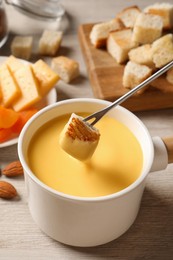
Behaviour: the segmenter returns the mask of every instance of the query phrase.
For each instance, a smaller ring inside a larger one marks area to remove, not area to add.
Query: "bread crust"
[[[156,68],[160,68],[165,65],[172,60],[173,60],[173,35],[171,34],[167,34],[165,35],[153,42],[152,47],[152,51],[153,61],[155,64]]]
[[[124,28],[124,26],[120,19],[116,18],[113,18],[115,19],[106,22],[98,23],[93,26],[89,36],[92,44],[97,48],[104,48],[106,46],[106,42],[110,32],[115,30]]]
[[[135,63],[131,61],[129,61],[126,65],[124,69],[123,82],[123,86],[126,88],[132,89],[136,86],[142,82],[152,74],[152,70],[147,66],[146,65],[142,65]],[[136,93],[141,94],[149,87],[149,86],[147,86],[141,89]]]
[[[157,15],[159,15],[163,20],[163,29],[166,30],[171,30],[169,29],[173,28],[173,5],[172,5],[168,3],[159,3],[152,5],[145,8],[144,11],[146,13]]]
[[[142,12],[141,11],[140,9],[137,5],[133,5],[123,9],[122,11],[118,13],[116,17],[120,19],[120,20],[124,25],[125,27],[129,28],[133,28],[134,24],[138,14]],[[130,13],[128,13],[132,11],[136,12],[132,14],[134,15],[130,18],[132,19],[129,19]]]
[[[130,50],[131,49],[137,47],[138,44],[137,43],[132,41],[132,30],[129,28],[124,28],[121,30],[117,30],[110,33],[107,42],[107,50],[110,55],[117,61],[117,63],[121,64],[127,61],[128,59],[128,53]]]
[[[53,58],[51,62],[51,67],[60,77],[64,82],[69,83],[74,79],[79,76],[79,63],[76,61],[71,59],[64,56],[59,56],[54,58]]]
[[[163,23],[161,18],[157,15],[147,14],[141,13],[137,18],[137,19],[134,26],[133,35],[133,40],[138,42],[139,44],[143,44],[152,43],[152,42],[160,37],[161,37],[162,33]]]

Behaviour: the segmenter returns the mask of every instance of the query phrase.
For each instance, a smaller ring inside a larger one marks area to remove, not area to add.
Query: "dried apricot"
[[[2,143],[9,140],[12,136],[13,135],[12,130],[11,128],[0,128],[0,143]]]
[[[16,123],[12,126],[12,130],[13,132],[18,134],[20,133],[22,129],[25,124],[31,117],[32,116],[38,111],[36,108],[31,109],[25,110],[18,112],[19,116],[19,117]]]
[[[11,109],[6,108],[2,106],[0,106],[0,128],[9,128],[13,126],[17,121],[19,117],[19,114],[13,110]]]

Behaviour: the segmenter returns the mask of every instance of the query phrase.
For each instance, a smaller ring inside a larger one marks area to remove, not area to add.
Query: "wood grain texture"
[[[173,137],[171,136],[172,137],[167,137],[163,138],[163,140],[166,146],[168,154],[168,161],[169,163],[173,163]]]
[[[115,60],[109,55],[105,49],[97,49],[91,44],[89,36],[92,28],[94,24],[84,24],[79,27],[79,38],[82,51],[87,68],[89,77],[93,91],[95,97],[98,98],[113,101],[117,99],[129,91],[123,87],[122,82],[123,73],[124,69],[124,65],[117,64]],[[152,83],[148,90],[141,94],[136,94],[131,97],[127,100],[122,103],[122,105],[132,111],[137,111],[159,109],[168,108],[173,107],[173,85],[166,81],[165,76],[164,77],[159,78]]]

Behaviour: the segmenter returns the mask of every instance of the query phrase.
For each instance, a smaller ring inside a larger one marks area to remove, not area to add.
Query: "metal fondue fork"
[[[168,70],[172,67],[173,67],[173,61],[172,61],[166,65],[159,70],[155,73],[149,77],[141,83],[125,94],[119,98],[111,104],[103,109],[90,115],[83,119],[85,121],[87,121],[91,119],[95,119],[90,123],[88,123],[92,126],[96,124],[107,112],[117,105],[121,104],[123,102],[139,90],[151,82],[155,79],[157,78]]]

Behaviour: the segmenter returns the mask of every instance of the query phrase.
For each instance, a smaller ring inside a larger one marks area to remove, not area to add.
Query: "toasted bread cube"
[[[58,74],[51,69],[48,64],[44,62],[44,61],[40,59],[36,63],[32,64],[32,69],[35,76],[39,83],[39,91],[41,95],[42,96],[43,96],[49,92],[55,85],[59,79],[59,78]]]
[[[139,6],[131,6],[129,7],[124,9],[119,13],[118,14],[116,17],[120,19],[124,25],[125,27],[129,28],[133,28],[138,15],[142,12],[141,11],[138,7]]]
[[[162,18],[163,22],[163,29],[165,29],[167,30],[172,28],[173,26],[173,4],[167,3],[155,3],[155,4],[148,6],[144,9],[144,12],[147,13],[151,14],[158,15]]]
[[[123,79],[123,85],[126,89],[127,88],[131,89],[135,87],[149,77],[152,73],[152,69],[146,66],[147,65],[142,65],[135,63],[131,61],[129,61],[126,65],[124,70]],[[146,86],[138,91],[139,94],[143,93],[148,87],[149,86]]]
[[[121,21],[120,20],[115,18],[115,19],[105,22],[96,24],[93,26],[90,35],[90,39],[92,44],[97,48],[105,47],[106,45],[106,41],[110,32],[113,31],[121,29],[124,27]]]
[[[143,44],[152,43],[152,42],[160,37],[162,33],[163,23],[162,19],[161,17],[157,15],[147,14],[142,13],[138,15],[138,16],[135,23],[133,33],[133,40],[139,43],[139,44]]]
[[[20,89],[22,94],[12,106],[15,111],[20,111],[26,109],[32,105],[38,102],[41,98],[41,97],[39,94],[38,87],[38,83],[33,74],[30,65],[23,65],[23,67],[18,70],[14,73],[14,77]]]
[[[153,61],[155,64],[156,68],[160,68],[165,65],[172,60],[173,60],[173,36],[172,34],[168,34],[164,36],[163,36],[155,41],[153,42],[152,47],[152,51]]]
[[[45,30],[42,35],[39,41],[39,53],[43,55],[48,55],[52,56],[56,54],[61,44],[62,40],[63,33],[61,31],[57,31]]]
[[[172,68],[168,70],[166,76],[167,81],[172,84],[173,84],[173,68]]]
[[[110,33],[107,42],[107,50],[110,55],[118,62],[116,63],[124,63],[128,58],[128,53],[132,48],[137,47],[138,44],[132,40],[132,30],[130,29],[123,29],[118,31],[112,32]]]
[[[21,94],[21,92],[17,84],[17,83],[10,72],[6,64],[2,64],[0,68],[0,84],[2,96],[2,104],[6,107],[10,106]]]
[[[51,64],[52,69],[59,75],[61,79],[67,83],[71,82],[74,79],[79,76],[79,63],[73,60],[63,56],[58,56],[60,57],[53,58]]]
[[[12,55],[16,56],[15,57],[24,59],[28,60],[30,58],[32,49],[33,39],[31,36],[15,36],[11,44],[11,51]]]
[[[155,66],[153,62],[152,55],[152,51],[151,44],[147,44],[140,46],[129,51],[128,56],[129,56],[129,60],[134,62],[140,64],[148,66],[153,69],[155,68]]]
[[[62,131],[60,136],[59,143],[62,149],[70,155],[79,160],[84,161],[90,159],[94,152],[98,144],[100,136],[100,134],[97,128],[90,126],[88,123],[83,121],[83,118],[73,113]]]

